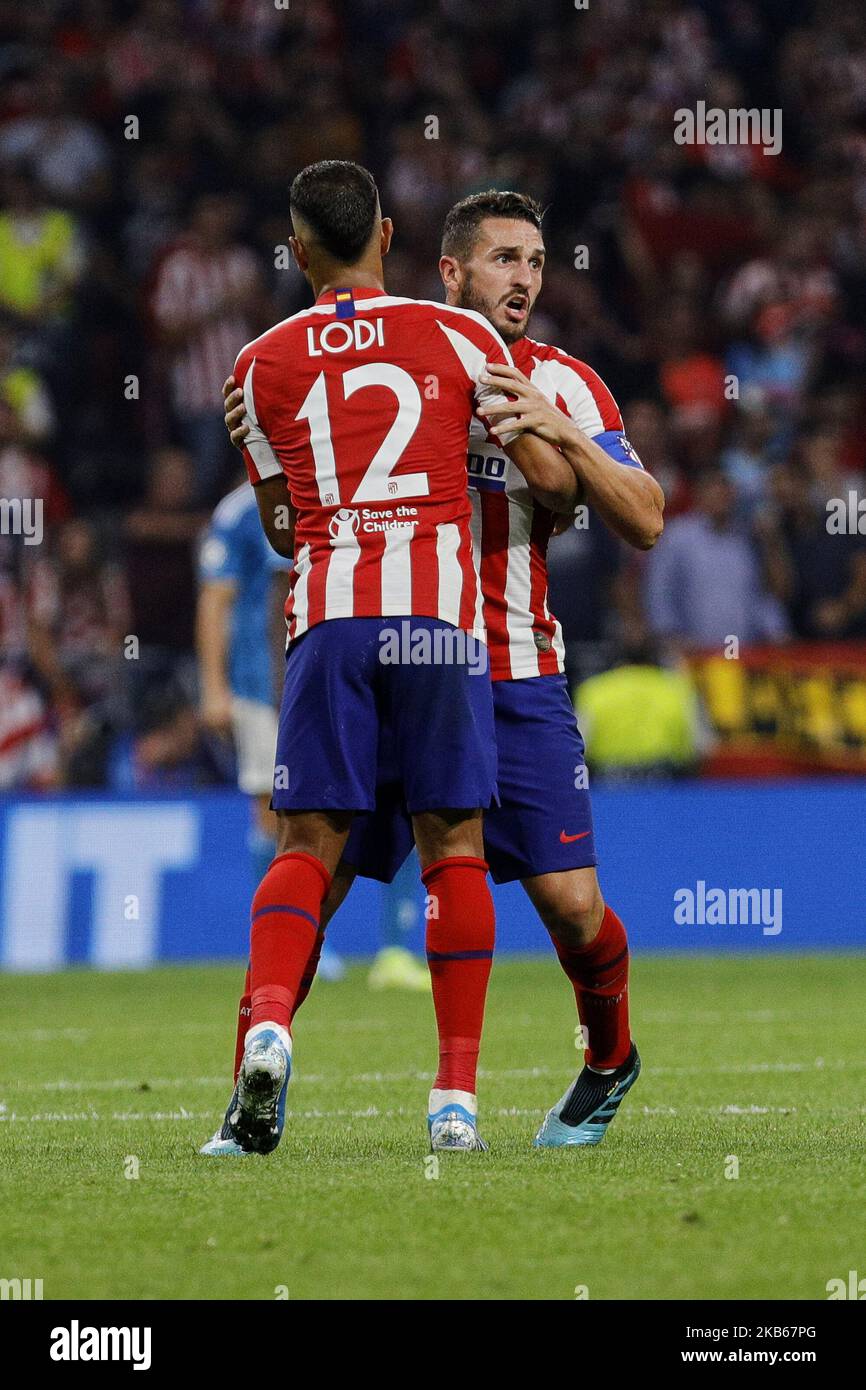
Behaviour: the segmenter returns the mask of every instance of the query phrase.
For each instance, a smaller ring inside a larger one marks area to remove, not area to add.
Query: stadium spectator
[[[603,668],[611,646],[612,586],[622,566],[623,547],[597,517],[590,516],[586,526],[572,526],[551,541],[548,553],[549,605],[561,624],[565,651],[566,675],[574,686],[582,677]]]
[[[27,555],[37,553],[48,531],[70,515],[70,502],[48,460],[29,446],[22,437],[25,433],[15,409],[0,396],[0,497],[8,509],[0,535],[0,565],[18,570]],[[15,521],[16,504],[20,511],[20,523]]]
[[[196,591],[196,541],[207,520],[207,513],[194,509],[193,470],[190,458],[182,449],[168,448],[158,450],[150,460],[145,497],[125,519],[124,559],[131,601],[130,633],[136,638],[138,656],[129,663],[135,713],[139,719],[145,719],[148,703],[165,685],[182,690],[191,704],[194,698],[195,682],[194,634]]]
[[[745,522],[749,522],[766,498],[770,465],[778,455],[778,449],[773,444],[776,427],[772,412],[768,409],[761,393],[749,393],[738,402],[728,443],[721,453],[722,469],[736,491],[738,516]]]
[[[67,211],[46,204],[39,184],[30,165],[23,161],[6,168],[2,183],[2,208],[0,212],[0,307],[28,333],[37,335],[58,318],[70,313],[73,293],[85,266],[77,223]]]
[[[58,716],[64,783],[76,785],[99,785],[103,780],[112,732],[121,726],[125,715],[123,641],[128,622],[128,598],[122,573],[104,556],[92,524],[80,519],[70,519],[60,527],[55,554],[41,556],[32,564],[28,577],[29,646],[33,664]]]
[[[0,401],[12,410],[14,418],[15,434],[21,445],[37,447],[49,440],[55,429],[55,416],[51,396],[42,378],[32,367],[21,360],[21,340],[10,321],[0,316]]]
[[[838,533],[827,528],[830,517],[827,504],[835,498],[847,505],[847,486],[834,492],[815,478],[825,466],[820,456],[833,445],[825,436],[815,435],[807,442],[801,456],[806,461],[803,470],[792,463],[779,464],[771,472],[768,502],[758,519],[768,559],[768,573],[773,591],[788,613],[791,629],[800,638],[816,640],[866,638],[866,536],[848,530]]]
[[[740,391],[760,390],[778,410],[790,410],[798,405],[838,301],[837,278],[827,263],[823,224],[816,219],[804,219],[790,227],[780,222],[777,233],[777,245],[771,256],[750,261],[735,274],[723,295],[721,313],[736,335],[727,355],[727,367],[738,379]]]
[[[674,519],[648,560],[646,610],[652,631],[680,650],[712,649],[722,650],[727,639],[734,635],[741,644],[781,640],[787,634],[783,610],[765,584],[755,538],[735,520],[735,492],[721,470],[706,473],[697,484],[695,511]]]
[[[61,66],[35,69],[30,77],[28,94],[19,93],[19,100],[24,99],[30,109],[5,124],[0,131],[0,163],[27,161],[46,195],[62,208],[85,208],[104,201],[108,191],[109,150],[106,138],[93,122],[82,118],[78,110],[78,103]]]
[[[622,648],[619,660],[611,669],[586,679],[575,691],[575,703],[592,774],[609,780],[681,775],[694,770],[703,738],[695,688],[686,672],[662,667],[655,644],[639,629],[630,634]]]
[[[195,500],[202,505],[215,501],[233,465],[223,423],[220,387],[241,346],[251,339],[262,315],[260,274],[253,252],[235,240],[243,205],[233,196],[206,194],[197,199],[186,235],[180,244],[165,257],[159,269],[153,299],[153,315],[169,351],[171,366],[171,395],[177,426],[195,465]]]
[[[4,664],[0,666],[0,792],[49,790],[57,785],[59,772],[57,742],[51,727],[49,710],[40,692],[23,671]]]

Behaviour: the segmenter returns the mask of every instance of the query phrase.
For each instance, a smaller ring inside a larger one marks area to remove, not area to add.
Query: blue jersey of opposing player
[[[222,499],[216,508],[199,550],[199,576],[202,582],[228,580],[237,586],[230,621],[228,660],[228,679],[233,694],[239,698],[274,705],[274,687],[272,663],[273,642],[270,630],[273,611],[271,593],[274,573],[279,570],[288,572],[289,562],[272,550],[263,532],[253,489],[245,482]]]

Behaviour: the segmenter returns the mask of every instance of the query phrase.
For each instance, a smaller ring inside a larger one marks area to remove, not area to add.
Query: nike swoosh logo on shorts
[[[573,835],[567,835],[563,828],[560,835],[560,841],[564,844],[570,843],[586,837],[592,832],[588,831]]]

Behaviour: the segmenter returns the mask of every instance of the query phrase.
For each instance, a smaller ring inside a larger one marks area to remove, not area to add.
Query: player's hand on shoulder
[[[479,379],[483,385],[507,395],[507,399],[497,403],[485,403],[483,411],[479,411],[494,429],[504,434],[511,432],[532,432],[553,445],[561,445],[570,424],[568,417],[546,398],[517,367],[489,362]]]
[[[246,411],[243,390],[237,386],[234,376],[230,375],[226,380],[223,387],[225,424],[232,444],[242,452],[244,443],[249,432],[249,427],[245,422]]]

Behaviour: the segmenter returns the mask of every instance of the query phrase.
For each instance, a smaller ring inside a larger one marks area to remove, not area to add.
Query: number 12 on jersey
[[[319,499],[323,506],[354,504],[388,499],[429,496],[429,474],[418,472],[392,477],[393,471],[417,429],[422,413],[422,396],[412,376],[402,368],[390,363],[371,362],[347,370],[341,374],[344,401],[348,402],[357,391],[372,387],[386,388],[396,396],[398,409],[395,418],[351,498],[344,498],[340,495],[324,371],[318,374],[295,419],[308,421]]]

